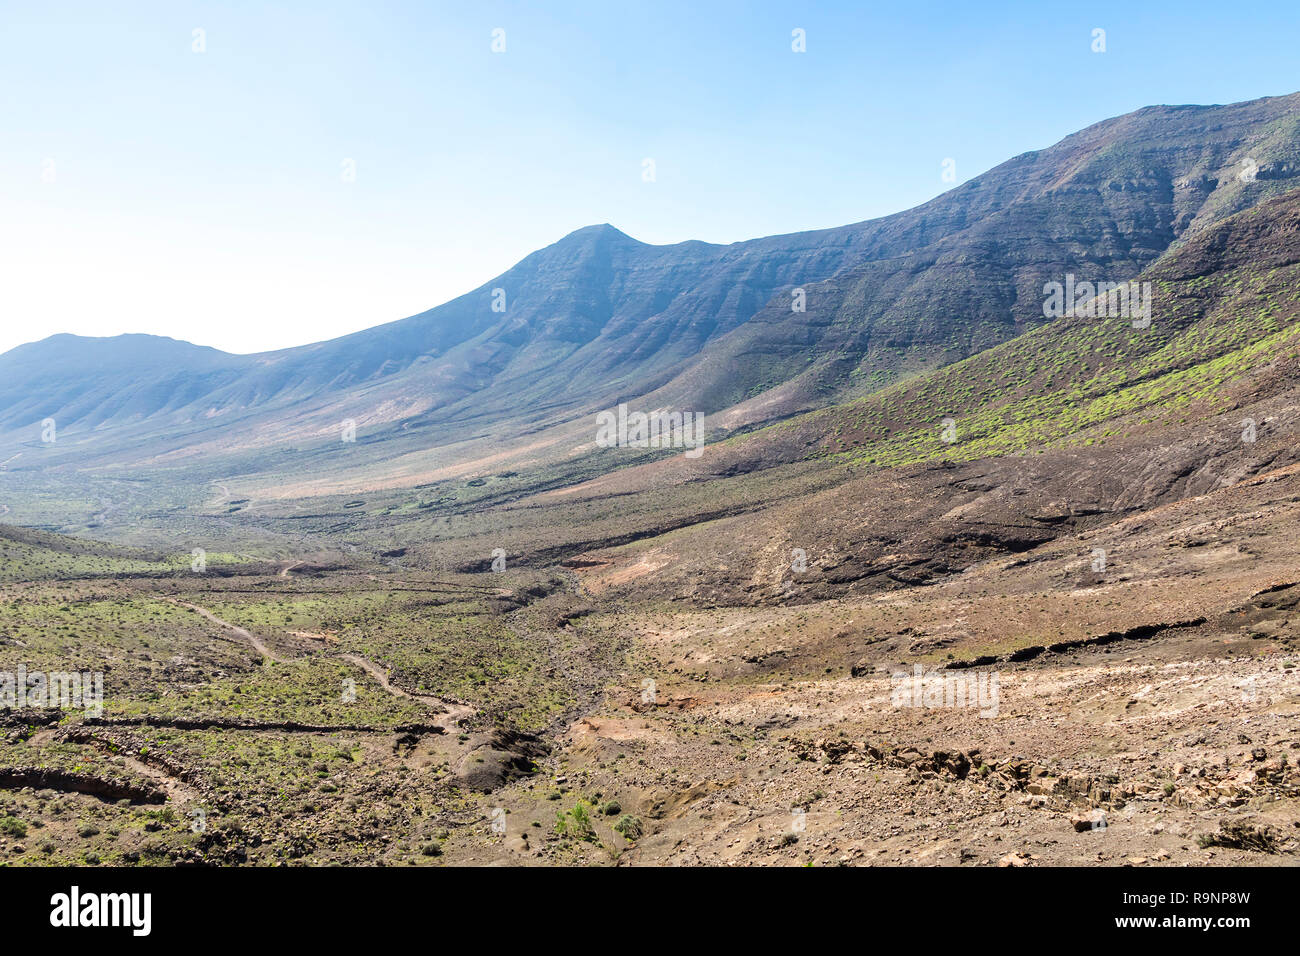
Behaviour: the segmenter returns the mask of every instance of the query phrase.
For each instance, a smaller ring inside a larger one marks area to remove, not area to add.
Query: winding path
[[[425,706],[442,712],[442,718],[433,722],[446,728],[458,725],[476,713],[476,709],[468,704],[449,702],[435,696],[414,694],[392,684],[386,671],[374,662],[354,653],[341,653],[334,656],[358,667],[371,677],[388,693],[397,698],[415,701]],[[282,663],[291,663],[288,659],[278,656],[262,641],[246,629],[224,620],[205,608],[191,603],[174,599],[167,599],[181,606],[191,609],[209,621],[229,630],[248,641],[253,648],[265,658]],[[288,572],[288,567],[281,574]]]
[[[475,708],[466,704],[452,704],[434,696],[413,694],[392,684],[386,672],[373,662],[353,653],[341,653],[339,657],[362,669],[379,683],[385,691],[400,698],[413,700],[428,706],[444,710],[447,718],[446,723],[457,724],[475,713]]]
[[[232,631],[249,642],[259,654],[266,658],[283,663],[287,663],[286,659],[275,654],[261,640],[244,628],[235,625],[220,618],[207,609],[191,603],[172,599],[168,599],[179,605],[189,608],[213,623]]]
[[[230,494],[227,485],[221,482],[213,481],[209,483],[215,485],[221,489],[221,494],[209,501],[204,503],[204,507],[218,507],[227,503],[230,501]]]

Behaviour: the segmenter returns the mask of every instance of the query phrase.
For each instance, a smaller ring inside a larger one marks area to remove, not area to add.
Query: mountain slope
[[[1269,492],[1233,490],[1276,482],[1274,497],[1300,494],[1300,445],[1300,189],[1230,217],[1163,257],[1142,276],[1154,293],[1150,326],[1135,329],[1129,317],[1063,318],[951,366],[923,373],[865,397],[708,444],[699,459],[584,447],[558,465],[525,449],[509,463],[483,461],[475,470],[442,469],[421,480],[359,486],[356,467],[324,453],[315,463],[322,473],[337,468],[338,483],[311,491],[258,475],[241,482],[237,493],[253,497],[228,522],[281,534],[316,533],[401,553],[408,565],[470,572],[486,570],[493,550],[502,548],[513,566],[569,566],[591,588],[716,604],[787,602],[938,581],[988,559],[1024,560],[1052,541],[1153,518],[1146,531],[1161,527],[1161,510],[1192,497],[1211,496],[1199,509],[1235,525]],[[1170,548],[1216,539],[1212,529],[1177,533]],[[796,548],[806,554],[810,570],[795,577],[789,566]],[[954,441],[944,441],[944,419],[952,419]],[[373,463],[374,449],[356,452]]]
[[[708,339],[736,327],[757,310],[777,286],[805,275],[828,276],[856,253],[858,232],[852,227],[767,238],[725,247],[692,241],[669,246],[647,246],[606,225],[583,228],[533,254],[481,288],[427,312],[333,340],[276,352],[237,356],[146,335],[99,339],[60,335],[0,355],[0,427],[15,429],[54,414],[69,428],[118,424],[184,409],[172,422],[288,404],[406,375],[403,380],[426,406],[452,401],[495,384],[506,385],[568,359],[570,368],[594,369],[611,381],[649,363],[673,362],[694,354]],[[156,397],[124,408],[107,401],[126,390]],[[162,392],[179,374],[190,382],[177,401]]]
[[[253,365],[247,358],[163,337],[135,334],[99,339],[62,334],[17,347],[0,357],[0,424],[29,425],[53,416],[58,426],[94,427],[104,423],[163,415],[203,400],[216,387],[239,380]]]
[[[856,589],[932,582],[995,556],[1031,552],[1060,537],[1128,522],[1135,531],[1161,527],[1161,510],[1188,498],[1208,496],[1199,509],[1218,516],[1198,530],[1171,532],[1171,547],[1201,547],[1217,538],[1217,529],[1250,519],[1265,492],[1246,495],[1254,503],[1242,512],[1235,489],[1275,484],[1271,499],[1294,500],[1300,465],[1300,193],[1298,188],[1204,230],[1143,273],[1155,293],[1150,327],[1134,328],[1129,318],[1064,318],[980,354],[844,405],[820,410],[714,446],[696,463],[681,457],[646,465],[570,490],[565,506],[575,510],[583,500],[631,502],[660,525],[672,519],[683,529],[621,548],[581,551],[573,560],[602,569],[592,578],[614,580],[628,568],[653,564],[654,581],[637,578],[635,586],[722,603],[818,598]],[[679,490],[692,483],[707,485],[713,515],[743,502],[722,521],[694,522],[670,503],[690,499]],[[811,569],[791,591],[789,554],[804,548]],[[787,494],[799,482],[808,493]]]
[[[915,371],[953,361],[1043,324],[1043,285],[1073,272],[1083,280],[1121,282],[1135,276],[1168,249],[1231,214],[1300,183],[1300,95],[1218,107],[1153,107],[1090,127],[1046,150],[1025,154],[882,226],[899,234],[880,259],[853,267],[807,289],[808,316],[791,316],[788,302],[774,300],[741,329],[721,341],[664,393],[693,408],[723,409],[764,390],[785,385],[775,396],[764,396],[764,416],[776,405],[788,409],[825,403],[827,394],[862,393]],[[1254,179],[1241,176],[1248,160],[1255,162]]]
[[[361,424],[368,461],[431,451],[444,459],[468,439],[505,445],[570,422],[576,429],[592,411],[620,400],[714,412],[713,431],[760,423],[874,390],[902,377],[963,359],[1042,324],[1042,283],[1071,273],[1115,282],[1130,278],[1189,236],[1300,181],[1300,94],[1216,107],[1153,107],[1091,127],[1046,150],[1016,158],[914,210],[851,226],[719,246],[695,242],[648,247],[605,225],[583,229],[532,255],[482,288],[425,313],[328,342],[254,356],[233,356],[176,344],[58,338],[0,355],[0,429],[10,447],[31,448],[44,418],[53,417],[70,443],[22,458],[12,468],[154,460],[245,457],[241,470],[275,447],[275,474],[315,468],[346,418]],[[805,288],[807,310],[791,311],[794,287]],[[574,440],[563,430],[543,442],[570,448]],[[1248,159],[1254,163],[1254,179],[1238,175]]]

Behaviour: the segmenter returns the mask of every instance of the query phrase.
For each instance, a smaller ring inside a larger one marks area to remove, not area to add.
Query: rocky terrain
[[[17,372],[0,408],[13,447],[0,460],[0,695],[5,674],[101,674],[103,699],[57,709],[19,700],[0,708],[0,862],[16,864],[424,864],[1125,866],[1294,865],[1300,844],[1300,586],[1295,528],[1300,517],[1300,190],[1291,189],[1298,132],[1295,95],[1218,108],[1158,107],[1096,125],[1043,152],[1019,157],[922,208],[870,223],[731,246],[645,247],[608,226],[584,230],[528,258],[503,278],[519,312],[491,313],[491,289],[360,336],[269,356],[235,357],[159,340],[38,342],[0,358]],[[696,401],[714,428],[701,455],[594,444],[593,410],[629,398],[656,409]],[[1043,316],[1043,281],[1069,269],[1094,269],[1150,287],[1151,313]],[[37,438],[44,413],[63,423],[57,442]],[[1254,180],[1234,172],[1245,153],[1261,160]],[[810,310],[783,311],[797,281]],[[354,415],[355,435],[324,434]]]

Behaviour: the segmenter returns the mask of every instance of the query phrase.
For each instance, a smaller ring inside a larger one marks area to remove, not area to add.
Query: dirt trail
[[[113,758],[120,759],[125,766],[137,775],[153,781],[166,796],[167,800],[178,806],[203,798],[201,792],[172,773],[128,753],[122,753],[117,745],[111,740],[94,733],[73,736],[75,741],[89,744]],[[58,731],[49,731],[33,736],[29,743],[47,742],[46,733],[57,735]]]
[[[433,722],[439,726],[450,727],[458,725],[476,713],[476,709],[468,704],[449,702],[435,696],[412,694],[392,684],[385,670],[370,660],[353,653],[342,653],[335,656],[360,668],[379,683],[386,692],[401,699],[413,700],[423,705],[443,712],[443,719]],[[195,611],[208,620],[237,634],[247,640],[263,657],[282,663],[291,663],[288,659],[276,655],[258,638],[247,630],[224,620],[205,608],[188,602],[171,599],[175,603]]]
[[[427,706],[446,710],[446,724],[457,724],[476,713],[474,707],[464,704],[450,703],[434,696],[412,694],[392,684],[386,672],[373,662],[353,653],[344,653],[337,656],[362,669],[379,683],[385,691],[399,698],[414,700]]]
[[[297,561],[285,565],[279,572],[278,576],[282,578],[287,578],[291,570],[299,566],[304,562],[300,561]]]
[[[166,772],[130,756],[123,757],[125,765],[135,773],[153,780],[166,795],[168,800],[178,806],[182,806],[193,800],[201,799],[201,795],[198,791]]]
[[[187,602],[172,599],[174,603],[189,608],[213,623],[230,630],[247,640],[262,657],[286,664],[287,660],[274,653],[258,638],[247,630],[222,619],[203,607]]]
[[[210,483],[221,489],[221,494],[209,501],[204,503],[204,507],[217,507],[226,504],[230,499],[230,493],[226,484],[214,481]]]

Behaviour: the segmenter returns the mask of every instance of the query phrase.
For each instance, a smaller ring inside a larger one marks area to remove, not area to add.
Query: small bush
[[[634,815],[623,814],[614,825],[613,829],[623,835],[627,840],[632,841],[638,840],[643,834],[643,825],[641,820]]]
[[[595,832],[591,820],[590,810],[585,801],[579,799],[572,809],[567,812],[557,812],[556,833],[580,840],[594,840]]]

